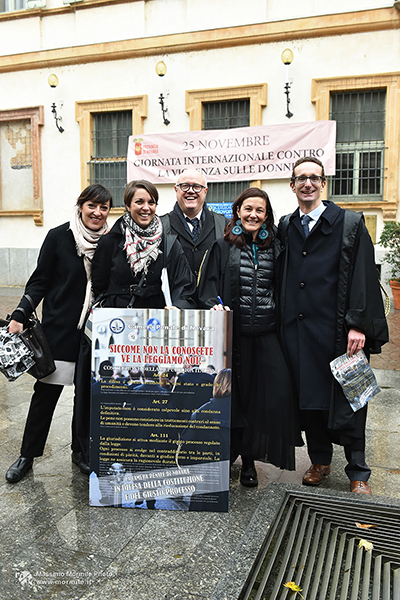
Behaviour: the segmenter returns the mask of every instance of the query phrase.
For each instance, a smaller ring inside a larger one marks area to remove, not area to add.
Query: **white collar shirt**
[[[190,232],[192,232],[194,227],[193,226],[193,225],[186,219],[191,218],[184,214],[185,219]],[[198,213],[191,219],[198,218],[200,226],[201,229],[201,217],[203,209],[204,208],[202,208],[199,213]]]
[[[313,230],[312,229],[316,224],[321,215],[325,210],[327,207],[322,201],[321,204],[312,211],[306,214],[310,217],[310,219],[311,219],[309,223],[309,231]],[[299,210],[300,220],[305,214],[299,207]]]

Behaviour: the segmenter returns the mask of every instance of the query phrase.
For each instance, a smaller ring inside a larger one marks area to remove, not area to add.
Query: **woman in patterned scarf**
[[[104,294],[103,307],[110,307],[161,308],[173,306],[182,309],[196,307],[191,297],[195,290],[195,282],[177,237],[165,233],[160,219],[155,213],[158,202],[158,192],[155,186],[146,180],[130,181],[125,190],[124,199],[126,213],[118,219],[110,231],[101,241],[94,256],[92,278],[94,297]],[[167,274],[168,285],[162,284],[162,272]],[[165,289],[169,287],[169,294]]]

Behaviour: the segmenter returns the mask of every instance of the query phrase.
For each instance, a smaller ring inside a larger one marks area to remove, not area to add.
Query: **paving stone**
[[[258,462],[259,486],[252,489],[244,488],[239,481],[241,460],[236,461],[231,470],[230,491],[230,508],[227,514],[156,510],[100,508],[88,506],[88,480],[71,461],[70,436],[73,390],[66,387],[57,407],[43,457],[35,459],[32,471],[18,484],[9,484],[4,477],[6,469],[17,458],[34,380],[25,374],[13,384],[0,378],[0,469],[4,470],[0,484],[0,565],[1,598],[5,600],[51,600],[127,600],[234,600],[238,597],[256,556],[287,490],[302,490],[321,495],[344,495],[356,503],[360,499],[349,493],[349,483],[344,472],[345,460],[343,450],[335,446],[331,473],[317,489],[301,486],[302,477],[309,464],[306,447],[296,450],[297,471],[282,471],[271,465]],[[384,347],[382,355],[372,357],[372,363],[382,392],[371,400],[367,425],[367,461],[372,467],[371,485],[374,495],[367,501],[400,504],[400,311],[392,311],[389,317],[391,342]],[[0,289],[0,316],[13,309],[18,302],[21,290],[5,296]],[[69,573],[57,580],[53,573]]]

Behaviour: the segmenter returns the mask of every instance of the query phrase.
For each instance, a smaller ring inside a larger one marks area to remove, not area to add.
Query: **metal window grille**
[[[250,125],[250,99],[241,99],[239,100],[203,103],[203,130],[220,129],[227,129],[239,127],[246,127]],[[208,184],[207,202],[214,203],[233,202],[242,191],[250,186],[250,181],[238,181],[228,182],[217,182]]]
[[[26,8],[26,0],[0,0],[0,13],[3,12],[11,12],[25,9]]]
[[[340,201],[383,200],[384,155],[385,145],[385,119],[386,90],[374,90],[372,91],[331,93],[331,111],[330,118],[337,121],[336,166],[336,172],[335,177],[329,178],[329,194],[332,200]]]
[[[115,206],[123,206],[123,196],[127,178],[127,157],[128,139],[132,132],[132,111],[119,111],[115,112],[93,113],[93,120],[92,143],[93,153],[89,162],[89,183],[100,183],[112,191]]]

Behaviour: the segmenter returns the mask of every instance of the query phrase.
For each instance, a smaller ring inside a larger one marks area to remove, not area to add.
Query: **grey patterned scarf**
[[[156,260],[161,251],[159,248],[162,238],[162,225],[159,218],[156,214],[147,228],[143,229],[133,220],[129,212],[126,212],[121,221],[121,229],[125,239],[124,249],[126,252],[128,262],[133,272],[134,276],[141,272],[147,273],[150,264]]]

